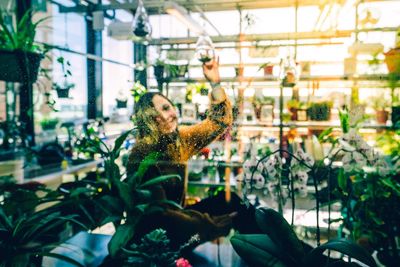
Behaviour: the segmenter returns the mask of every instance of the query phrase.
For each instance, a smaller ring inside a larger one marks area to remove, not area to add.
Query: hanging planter
[[[127,108],[127,100],[124,100],[116,99],[117,105],[117,109]]]
[[[16,15],[0,8],[0,80],[8,82],[31,83],[35,82],[37,79],[41,59],[43,58],[42,51],[44,51],[43,47],[35,43],[35,36],[37,27],[49,17],[42,18],[32,23],[33,12],[30,9],[25,12],[17,24],[12,23],[12,17]]]
[[[167,69],[166,67],[167,75],[170,78],[184,78],[188,72],[188,64],[180,65],[171,64],[167,64]]]
[[[21,50],[8,50],[0,49],[0,80],[8,82],[30,83],[34,83],[37,79],[41,59],[44,58],[42,54],[30,52],[26,52]]]
[[[74,88],[75,86],[75,84],[66,82],[62,86],[56,83],[53,84],[53,89],[56,90],[58,98],[69,98],[69,93],[70,89]]]
[[[157,81],[162,81],[164,77],[164,65],[162,64],[157,64],[153,66],[154,71],[154,75]]]

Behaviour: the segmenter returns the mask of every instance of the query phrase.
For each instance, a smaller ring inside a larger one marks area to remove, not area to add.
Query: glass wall
[[[108,36],[107,34],[107,30],[104,30],[102,35],[103,39],[103,58],[108,60],[103,62],[103,115],[109,117],[116,122],[121,121],[126,121],[132,113],[133,98],[131,96],[130,90],[133,86],[134,82],[133,72],[134,74],[133,63],[133,42],[130,40],[118,40]],[[133,19],[132,15],[123,11],[117,11],[116,16],[120,20],[126,22],[132,21]],[[105,20],[106,27],[114,21]],[[123,102],[126,101],[127,105],[125,109]]]
[[[47,3],[47,13],[37,12],[34,16],[34,21],[43,17],[48,16],[49,17],[37,31],[36,41],[52,45],[54,47],[46,54],[46,58],[41,62],[41,66],[47,73],[42,72],[34,86],[35,131],[38,135],[38,142],[47,138],[41,126],[49,120],[58,120],[59,123],[73,120],[86,118],[87,108],[87,91],[86,46],[86,24],[83,15],[74,13],[59,13],[58,6],[53,4]]]

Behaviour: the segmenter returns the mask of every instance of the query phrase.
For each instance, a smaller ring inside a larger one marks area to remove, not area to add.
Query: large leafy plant
[[[299,240],[294,232],[282,215],[272,209],[261,208],[256,210],[256,219],[257,223],[264,234],[248,234],[250,235],[235,234],[231,239],[232,246],[235,250],[245,261],[253,266],[294,266],[298,267],[305,266],[309,267],[336,266],[358,266],[357,264],[349,262],[345,262],[341,259],[335,259],[324,256],[323,253],[326,250],[331,250],[339,252],[368,266],[373,267],[377,266],[373,258],[361,247],[345,239],[339,239],[331,240],[315,248],[313,248]]]
[[[147,212],[151,212],[151,201],[152,203],[151,193],[147,188],[155,184],[174,178],[180,179],[179,175],[169,175],[161,176],[145,182],[142,179],[148,167],[155,164],[158,157],[158,153],[150,153],[141,163],[138,168],[131,177],[126,177],[126,174],[121,171],[118,161],[125,141],[134,130],[131,130],[124,133],[116,139],[113,147],[111,148],[102,140],[97,136],[92,135],[87,137],[81,150],[95,154],[99,154],[104,161],[104,176],[106,180],[107,188],[98,194],[97,205],[102,207],[108,215],[101,220],[102,223],[112,222],[117,229],[109,244],[109,253],[111,258],[119,258],[124,257],[121,250],[126,247],[133,238],[135,234],[135,228],[142,215]],[[177,204],[171,202],[169,203],[176,206]]]
[[[73,214],[65,215],[62,214],[61,206],[49,208],[39,206],[50,201],[56,201],[54,192],[37,183],[31,183],[19,185],[10,181],[0,184],[1,199],[0,206],[0,266],[39,266],[41,257],[45,256],[58,258],[76,265],[80,265],[75,261],[65,256],[50,252],[50,251],[69,237],[67,233],[61,234],[59,230],[66,230],[68,224],[74,224],[86,228],[77,220],[77,216]],[[43,197],[37,195],[42,193]]]
[[[397,155],[392,155],[394,162],[377,151],[368,145],[358,133],[357,119],[354,118],[351,113],[345,112],[340,113],[342,125],[343,135],[332,142],[332,148],[328,156],[331,168],[334,161],[342,161],[342,166],[338,167],[338,174],[337,178],[338,186],[336,193],[340,196],[342,203],[343,218],[344,226],[349,229],[354,240],[363,240],[371,249],[384,250],[397,247],[395,240],[399,235],[399,230],[398,223],[400,219],[399,204],[400,199],[399,172],[397,165],[392,163],[398,162]]]

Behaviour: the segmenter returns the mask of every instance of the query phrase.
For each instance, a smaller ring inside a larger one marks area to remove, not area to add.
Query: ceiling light
[[[191,31],[198,34],[206,34],[205,30],[190,16],[187,10],[183,7],[172,1],[166,1],[164,5],[164,8],[165,12],[175,17],[188,27],[190,31]]]

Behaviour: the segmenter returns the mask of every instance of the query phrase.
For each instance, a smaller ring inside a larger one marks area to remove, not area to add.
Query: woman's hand
[[[203,69],[203,73],[207,80],[210,82],[215,84],[220,83],[219,66],[219,58],[217,58],[210,61],[203,63],[202,67]]]

